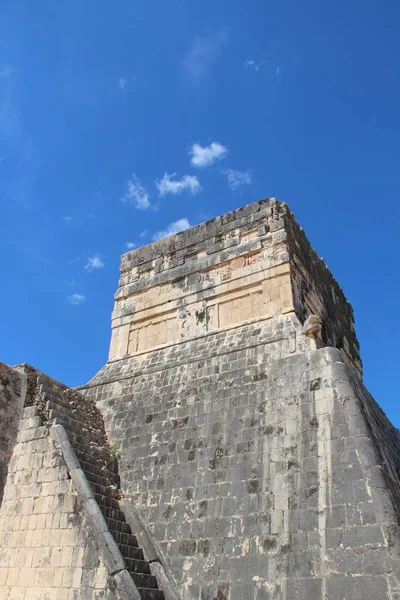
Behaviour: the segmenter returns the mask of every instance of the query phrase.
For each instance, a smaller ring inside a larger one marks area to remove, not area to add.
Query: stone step
[[[165,598],[164,594],[161,590],[157,589],[145,588],[139,588],[138,586],[138,589],[140,596],[143,600],[165,600]]]
[[[118,546],[122,555],[126,558],[135,558],[135,551],[138,547],[138,545],[135,537],[133,535],[132,538],[132,542],[135,542],[133,543],[125,544],[117,543]]]
[[[109,480],[102,476],[97,475],[90,472],[88,472],[82,467],[87,479],[88,479],[89,483],[92,483],[102,486],[106,488],[109,487]]]
[[[65,426],[71,428],[75,427],[78,432],[85,428],[90,435],[91,440],[99,439],[99,443],[104,442],[104,436],[93,427],[87,425],[87,420],[85,416],[73,411],[56,399],[50,398],[46,401],[46,409],[55,411],[55,415],[59,422]]]
[[[133,534],[123,533],[116,531],[115,530],[112,534],[118,546],[121,547],[129,546],[130,547],[134,546],[135,547],[139,547],[137,539],[135,535]]]
[[[158,589],[157,578],[152,575],[140,573],[132,573],[131,575],[135,583],[138,588],[145,588]]]
[[[76,454],[81,464],[81,468],[85,471],[101,477],[107,477],[110,469],[103,469],[101,462],[89,461],[85,460],[85,458],[88,458],[86,454],[82,457],[82,452],[76,450]]]
[[[117,510],[120,510],[119,504],[117,500],[113,497],[111,495],[109,496],[100,495],[93,490],[95,494],[95,497],[97,502],[103,511],[103,507],[105,508],[109,508]]]
[[[114,519],[106,517],[105,518],[105,519],[110,530],[110,531],[114,532],[118,532],[128,534],[132,534],[131,530],[130,525],[125,522],[118,521]]]
[[[124,558],[128,570],[132,576],[133,573],[151,574],[150,571],[150,567],[148,562],[143,560],[139,560],[130,558]]]
[[[126,523],[125,516],[123,512],[118,508],[118,509],[111,508],[100,505],[99,505],[103,514],[105,518],[110,520],[111,521],[115,521],[121,523]],[[128,530],[127,533],[129,533]]]

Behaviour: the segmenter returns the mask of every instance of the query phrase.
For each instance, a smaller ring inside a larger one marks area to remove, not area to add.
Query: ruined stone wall
[[[320,600],[326,593],[329,600],[398,599],[398,528],[392,500],[384,482],[382,468],[361,407],[367,400],[372,411],[374,404],[364,396],[359,399],[346,371],[342,355],[335,349],[306,350],[309,342],[290,316],[258,329],[253,325],[207,337],[207,344],[199,340],[152,353],[144,360],[132,358],[107,365],[86,391],[99,403],[112,439],[121,449],[120,471],[124,493],[142,511],[168,559],[184,599]]]
[[[80,507],[78,497],[61,454],[50,437],[48,427],[42,425],[36,406],[24,408],[23,418],[20,423],[18,438],[11,460],[0,513],[0,598],[6,600],[110,600],[116,596],[108,591],[107,579],[108,573],[100,557]]]
[[[120,285],[115,297],[115,303],[112,319],[112,340],[110,350],[110,361],[129,355],[139,355],[158,347],[177,343],[216,331],[234,327],[240,324],[267,318],[293,310],[289,274],[288,258],[280,235],[276,235],[270,231],[273,221],[272,202],[267,200],[204,223],[190,230],[122,256]]]
[[[265,199],[207,222],[181,233],[123,255],[121,265],[121,275],[112,316],[112,335],[109,360],[117,360],[125,356],[140,355],[158,347],[165,346],[250,322],[260,321],[294,311],[302,324],[310,314],[318,315],[323,323],[319,346],[331,346],[341,348],[356,371],[361,374],[359,347],[354,330],[353,312],[342,291],[322,260],[317,256],[287,206],[272,199]]]
[[[370,415],[376,415],[376,403],[357,386],[361,368],[351,306],[323,262],[318,258],[286,206],[269,198],[122,256],[120,285],[115,297],[109,362],[81,391],[95,400],[103,413],[109,438],[121,449],[120,474],[124,494],[141,510],[168,560],[185,600],[321,600],[399,599],[397,556],[398,535],[396,510],[397,476],[391,464],[391,492],[387,492],[386,469],[369,424]],[[321,333],[305,336],[302,323],[312,314],[322,321]],[[397,433],[391,429],[389,448],[398,444]],[[382,430],[384,421],[377,420],[373,431]]]
[[[360,357],[360,347],[355,334],[354,323],[354,316],[352,306],[348,303],[342,290],[330,272],[323,259],[318,256],[295,219],[293,213],[285,206],[283,212],[281,225],[285,232],[286,244],[289,256],[294,309],[299,319],[302,324],[310,314],[319,315],[322,325],[321,335],[318,343],[319,347],[328,346],[342,349],[349,364],[358,375],[362,376],[362,363]]]
[[[15,371],[4,364],[0,362],[0,507],[2,502],[3,492],[7,476],[8,466],[17,436],[19,423],[23,409],[26,391],[26,376]]]

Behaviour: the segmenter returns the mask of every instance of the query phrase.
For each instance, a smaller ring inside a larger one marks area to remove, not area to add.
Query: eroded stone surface
[[[354,331],[352,308],[322,260],[317,257],[286,205],[269,198],[122,257],[120,286],[116,294],[110,360],[82,392],[95,399],[103,414],[109,436],[121,449],[120,475],[124,492],[144,514],[172,569],[183,598],[201,600],[301,600],[364,600],[373,589],[374,598],[395,600],[400,593],[397,563],[397,506],[400,496],[396,466],[399,454],[399,436],[362,385],[358,343]]]

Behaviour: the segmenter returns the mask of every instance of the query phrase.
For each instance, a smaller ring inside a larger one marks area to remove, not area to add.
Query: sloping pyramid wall
[[[18,437],[9,435],[3,442],[3,456],[12,454],[7,466],[7,473],[0,512],[0,598],[7,600],[15,599],[80,600],[110,599],[131,600],[165,600],[163,592],[158,589],[157,581],[119,505],[118,473],[116,462],[111,456],[100,413],[91,401],[27,365],[22,365],[16,370],[0,364],[0,404],[9,417],[12,432],[18,424]]]
[[[120,285],[115,297],[109,363],[80,391],[95,400],[103,415],[109,439],[121,449],[120,473],[123,490],[146,516],[186,600],[398,600],[400,596],[399,528],[399,436],[362,384],[358,342],[355,336],[352,309],[324,263],[316,256],[286,205],[267,199],[122,256]]]

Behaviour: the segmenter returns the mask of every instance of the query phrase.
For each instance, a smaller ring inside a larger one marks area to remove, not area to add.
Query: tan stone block
[[[35,585],[41,586],[43,587],[52,585],[53,581],[54,572],[54,568],[50,567],[40,567],[35,570]]]
[[[49,541],[49,546],[58,546],[62,545],[61,542],[61,530],[57,530],[53,529],[52,532],[52,534]]]
[[[0,588],[0,600],[7,600],[9,593],[10,588],[5,586],[4,586]]]
[[[28,527],[29,530],[33,530],[37,529],[38,522],[39,516],[38,514],[33,514],[29,516],[29,520]]]
[[[40,587],[31,587],[26,590],[26,592],[24,598],[24,600],[43,600],[42,595],[42,588]]]
[[[9,544],[10,547],[15,548],[25,547],[25,545],[26,531],[13,531],[12,530],[10,539]]]
[[[56,567],[55,569],[54,567],[53,583],[53,587],[57,588],[57,589],[62,587],[63,571],[64,570],[60,567]]]
[[[76,511],[76,507],[77,497],[75,496],[69,495],[64,498],[63,509],[63,511],[67,513],[75,513]]]
[[[8,600],[21,600],[24,596],[25,591],[25,587],[13,586],[15,587],[11,587],[8,597]]]
[[[15,531],[20,531],[21,527],[22,517],[20,516],[15,516],[12,520],[12,530]],[[10,520],[11,522],[11,519]]]
[[[52,523],[54,515],[52,514],[48,514],[46,515],[45,516],[44,529],[52,529]]]
[[[52,532],[50,529],[44,529],[42,535],[42,545],[46,547],[49,546],[49,543]]]
[[[40,497],[35,499],[33,503],[33,507],[31,511],[30,512],[34,514],[40,514],[41,512],[42,507],[43,503],[43,498],[41,495]],[[31,499],[32,501],[34,500],[32,499]]]
[[[30,545],[35,548],[41,546],[42,544],[42,540],[43,530],[41,529],[37,529],[33,531]]]
[[[57,600],[57,596],[58,590],[53,587],[46,587],[42,588],[42,599],[45,600]]]
[[[26,567],[21,567],[20,572],[19,579],[19,583],[22,585],[30,585],[35,579],[35,569],[31,567],[27,567],[25,566]]]
[[[21,518],[21,530],[27,530],[29,525],[29,521],[30,517],[27,515],[23,515]]]
[[[27,564],[27,555],[28,549],[24,548],[18,548],[16,549],[15,558],[15,566],[21,567],[30,566],[30,564]]]
[[[58,529],[60,526],[60,522],[61,514],[58,513],[53,515],[51,528],[54,530]]]
[[[45,514],[41,514],[39,515],[38,515],[36,528],[39,529],[44,529],[47,515]],[[45,499],[46,501],[46,498]]]
[[[62,584],[63,587],[71,588],[75,569],[72,567],[65,567],[61,569],[63,573]]]
[[[35,530],[33,529],[27,529],[26,532],[25,542],[25,546],[26,548],[30,548],[32,545],[32,537]]]
[[[76,546],[78,541],[78,530],[76,529],[72,529],[65,531],[65,545],[70,546]]]
[[[74,548],[70,546],[68,546],[63,548],[61,563],[61,566],[66,567],[72,566],[73,564],[73,556]]]
[[[57,600],[68,600],[69,596],[69,590],[65,588],[60,588],[62,589],[58,589],[57,594]]]
[[[8,573],[8,568],[6,567],[0,567],[0,587],[5,585],[7,579]]]
[[[44,457],[44,453],[43,452],[39,452],[33,455],[33,459],[32,468],[36,470],[37,472],[42,466]]]
[[[4,516],[4,522],[2,530],[6,532],[9,532],[13,530],[13,527],[14,517],[10,516]]]
[[[2,508],[2,515],[5,516],[9,517],[10,515],[13,516],[14,512],[15,504],[13,500],[6,500],[8,501],[3,501]]]
[[[65,529],[69,529],[70,527],[69,517],[69,513],[62,513],[58,516],[60,516],[59,521],[59,529],[63,530]],[[64,500],[65,499],[62,499],[62,503]]]
[[[33,552],[32,565],[32,566],[36,568],[41,566],[43,563],[44,553],[45,549],[43,548],[35,548]]]
[[[20,568],[18,567],[9,567],[8,572],[6,583],[9,586],[14,586],[18,585],[19,580]]]
[[[60,567],[61,565],[62,556],[63,552],[63,548],[61,547],[53,547],[52,550],[50,561],[50,566],[55,567]]]
[[[82,578],[82,574],[83,572],[82,568],[76,567],[74,569],[73,581],[72,583],[73,587],[80,587]]]

